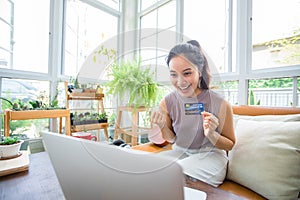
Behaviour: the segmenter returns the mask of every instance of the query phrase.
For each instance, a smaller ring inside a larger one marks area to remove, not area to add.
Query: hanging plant
[[[113,79],[105,84],[108,86],[108,94],[117,95],[122,99],[128,95],[130,100],[127,102],[129,106],[134,106],[135,109],[141,106],[144,106],[148,108],[155,105],[158,96],[159,90],[158,84],[153,80],[154,75],[149,66],[143,69],[141,66],[141,59],[130,61],[126,61],[119,63],[114,63],[111,67],[111,71],[108,75]]]

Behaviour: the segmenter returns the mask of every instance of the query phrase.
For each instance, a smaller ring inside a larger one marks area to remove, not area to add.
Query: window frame
[[[293,88],[293,106],[300,106],[297,102],[298,101],[297,88],[297,82],[300,76],[300,70],[295,69],[300,67],[300,65],[287,66],[281,67],[252,70],[252,10],[253,0],[242,1],[236,0],[228,0],[228,7],[229,11],[227,28],[228,32],[228,54],[227,56],[228,72],[219,74],[215,77],[213,73],[213,81],[238,81],[238,104],[243,105],[248,105],[248,81],[254,79],[283,78],[289,77],[293,78],[294,85]],[[176,30],[179,34],[177,41],[178,43],[183,41],[183,18],[184,14],[183,11],[184,1],[176,0],[176,15],[177,13],[176,22]],[[158,0],[157,2],[140,12],[139,18],[144,15],[158,8],[169,0]],[[233,38],[233,26],[236,25],[236,38]],[[232,72],[232,65],[235,64],[236,68],[235,72]],[[235,47],[235,60],[233,60],[233,50]],[[233,40],[235,40],[235,46],[230,46],[233,44]],[[139,20],[139,25],[141,28],[141,23]],[[235,12],[236,16],[233,15]]]

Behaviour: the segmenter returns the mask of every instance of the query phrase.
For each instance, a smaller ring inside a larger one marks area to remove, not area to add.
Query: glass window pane
[[[1,35],[0,40],[0,47],[5,49],[9,51],[10,49],[11,39],[10,41],[11,35],[11,27],[7,24],[2,21],[0,21],[0,28],[1,32],[0,37]],[[1,53],[0,55],[1,57]]]
[[[293,79],[291,78],[282,78],[278,79],[267,79],[253,80],[249,80],[248,99],[248,104],[251,105],[273,106],[292,106],[293,96]]]
[[[0,49],[0,67],[3,68],[9,68],[10,64],[10,55],[11,55],[8,51]]]
[[[143,10],[151,6],[157,2],[159,0],[140,0],[141,8],[141,10]]]
[[[146,50],[141,50],[140,55],[142,59],[143,64],[144,63],[147,62],[147,63],[151,61],[151,65],[153,65],[157,62],[154,60],[156,60],[155,58],[157,57],[156,53],[157,53],[155,49],[144,49]]]
[[[148,28],[155,28],[157,25],[157,10],[155,10],[151,12],[146,15],[142,16],[141,19],[141,29]]]
[[[10,23],[12,10],[11,10],[13,6],[13,3],[11,1],[7,0],[0,0],[0,18],[1,18],[8,23]]]
[[[44,104],[49,105],[49,82],[47,81],[28,80],[18,79],[11,79],[3,78],[1,84],[2,89],[1,93],[1,97],[3,97],[9,100],[15,104],[20,101],[23,104],[23,110],[26,106],[29,110],[32,105],[28,102],[38,100],[43,102]],[[11,121],[10,128],[11,126],[11,134],[20,134],[26,138],[31,138],[40,137],[40,130],[49,130],[49,119],[42,119],[40,120],[17,120]],[[1,108],[2,111],[6,109],[12,109],[12,106],[8,103],[2,100],[1,103],[2,107]],[[5,127],[1,127],[2,130]],[[20,106],[19,109],[22,109]],[[3,126],[3,123],[0,125]]]
[[[227,72],[228,68],[225,57],[227,49],[227,33],[226,26],[228,17],[227,16],[227,1],[212,0],[208,1],[204,0],[200,0],[196,1],[192,0],[185,0],[184,3],[184,34],[187,38],[198,40],[198,41],[202,47],[212,59],[215,64],[216,68],[219,72]]]
[[[141,55],[143,60],[145,64],[151,64],[151,66],[156,73],[156,78],[158,82],[169,82],[169,73],[168,69],[166,65],[165,58],[170,49],[176,44],[176,1],[171,1],[161,6],[147,14],[141,18],[141,36],[140,41]]]
[[[299,13],[300,9],[300,2],[297,0],[289,0],[291,1],[279,0],[275,1],[269,0],[253,0],[252,43],[253,48],[252,57],[252,69],[258,69],[278,67],[284,66],[299,65],[300,63],[300,24],[300,17]]]
[[[237,5],[237,1],[240,1],[238,0],[233,0],[232,7],[232,37],[231,35],[232,43],[232,51],[231,56],[229,50],[228,52],[228,59],[231,59],[231,65],[232,69],[231,70],[232,72],[236,72],[237,62],[236,64],[237,58],[237,24]],[[228,71],[230,71],[229,69]]]
[[[96,0],[116,10],[119,10],[119,0]]]
[[[297,102],[296,106],[300,107],[300,77],[298,77],[297,80]]]
[[[238,105],[238,81],[227,81],[223,82],[217,82],[210,84],[216,88],[212,89],[214,90],[222,96],[230,103],[233,105]]]
[[[157,27],[161,29],[168,29],[172,27],[173,26],[175,26],[176,22],[176,12],[173,11],[176,11],[176,1],[172,1],[169,3],[165,4],[165,5],[158,8],[158,25]]]
[[[64,52],[65,56],[64,65],[65,69],[64,74],[70,76],[76,76],[80,69],[83,63],[85,62],[89,55],[91,55],[96,48],[104,42],[111,38],[116,37],[118,28],[118,18],[101,10],[96,8],[77,0],[73,1],[69,0],[67,2],[67,7],[65,41],[65,50]]]
[[[14,2],[14,9],[12,18],[14,26],[13,33],[13,37],[11,41],[13,45],[12,50],[13,63],[11,63],[13,69],[29,71],[48,73],[48,61],[49,39],[49,28],[50,6],[50,0],[27,0],[25,1],[19,0]]]

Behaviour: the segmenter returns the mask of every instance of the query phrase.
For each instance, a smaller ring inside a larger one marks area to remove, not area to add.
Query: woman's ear
[[[199,78],[200,80],[202,76],[202,73],[199,71],[198,70]]]

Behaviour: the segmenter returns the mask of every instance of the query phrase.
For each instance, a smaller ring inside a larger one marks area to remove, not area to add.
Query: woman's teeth
[[[183,90],[187,89],[190,85],[189,85],[185,87],[178,87],[182,90]]]

